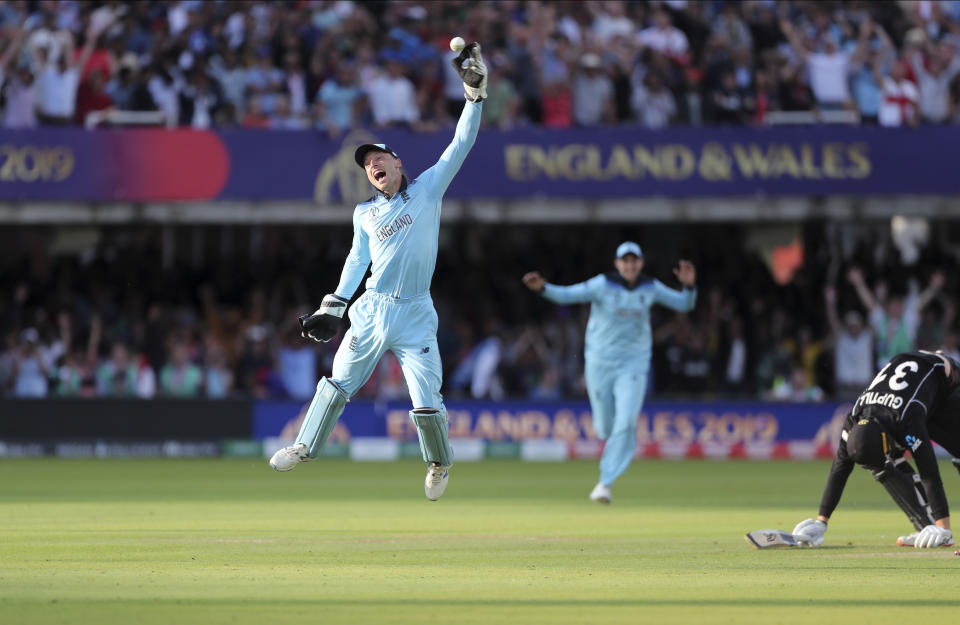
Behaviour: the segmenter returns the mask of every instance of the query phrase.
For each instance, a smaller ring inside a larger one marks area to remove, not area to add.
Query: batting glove
[[[319,342],[328,342],[338,333],[343,315],[347,308],[348,301],[333,294],[328,294],[323,299],[320,308],[312,314],[299,317],[303,337],[312,339]]]
[[[927,525],[921,530],[916,539],[914,546],[917,548],[932,548],[947,544],[952,542],[952,534],[951,530],[939,527],[935,525]]]
[[[464,47],[456,58],[451,60],[453,66],[464,82],[465,95],[466,99],[472,102],[478,102],[487,98],[487,69],[481,55],[481,47],[479,43],[473,42]]]
[[[817,547],[822,545],[824,541],[824,535],[827,530],[827,524],[822,521],[808,518],[796,525],[792,533],[800,546],[813,547]]]

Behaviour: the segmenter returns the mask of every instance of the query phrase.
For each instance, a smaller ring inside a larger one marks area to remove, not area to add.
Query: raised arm
[[[678,267],[672,270],[684,288],[681,292],[667,287],[659,281],[655,281],[655,302],[680,312],[688,312],[694,308],[697,294],[695,285],[696,277],[696,271],[692,262],[685,260],[679,260]]]
[[[26,32],[19,26],[15,26],[9,29],[8,34],[10,37],[9,43],[0,59],[0,72],[3,72],[10,63],[19,54]]]
[[[873,31],[877,36],[881,44],[881,56],[886,56],[894,52],[895,52],[895,47],[893,42],[889,35],[880,23],[873,23]]]
[[[796,31],[791,23],[786,19],[780,19],[780,27],[788,42],[800,61],[805,63],[807,60],[807,52],[803,45],[802,37]]]
[[[875,309],[879,304],[874,294],[866,284],[863,277],[862,271],[856,267],[852,267],[847,274],[848,279],[854,287],[861,301],[868,311]]]
[[[952,80],[960,71],[960,54],[955,54],[952,58],[945,71],[945,76],[948,81]]]
[[[850,73],[858,72],[864,64],[866,59],[871,37],[873,30],[873,22],[868,16],[860,24],[856,48],[851,58],[850,69]]]
[[[71,65],[72,68],[76,68],[82,74],[85,67],[95,48],[102,33],[113,24],[115,18],[111,12],[109,15],[99,18],[95,14],[91,19],[85,34],[85,43],[80,56]],[[67,59],[72,61],[72,49],[71,54]]]
[[[457,126],[453,140],[447,147],[436,164],[419,176],[419,181],[428,183],[435,193],[443,194],[462,165],[476,139],[480,125],[482,106],[482,102],[475,102],[466,101]]]
[[[929,77],[929,72],[927,72],[924,61],[925,57],[931,54],[929,38],[925,37],[919,48],[915,48],[908,46],[904,54],[904,58],[910,65],[918,77]],[[925,33],[925,29],[917,29],[917,31]]]
[[[917,304],[917,310],[923,310],[938,294],[942,288],[945,282],[945,276],[941,271],[937,271],[932,274],[927,288],[918,295]]]
[[[474,143],[479,129],[482,109],[482,100],[487,97],[487,69],[482,58],[480,45],[475,42],[465,46],[458,56],[451,60],[453,66],[463,81],[466,101],[457,125],[453,141],[445,150],[436,164],[419,176],[418,180],[429,185],[434,193],[442,195],[460,168]]]
[[[88,341],[86,355],[86,363],[90,366],[94,366],[97,360],[97,356],[103,332],[103,325],[99,313],[92,315],[90,326],[90,332],[88,337]]]
[[[833,285],[829,285],[824,288],[824,297],[827,319],[833,336],[835,337],[841,333],[843,329],[836,308],[836,289]]]

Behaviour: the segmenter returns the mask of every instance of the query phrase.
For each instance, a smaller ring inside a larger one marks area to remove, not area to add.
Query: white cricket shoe
[[[307,447],[304,443],[296,443],[293,445],[282,448],[273,455],[269,462],[270,466],[275,470],[281,472],[291,471],[297,464],[310,460]]]
[[[915,547],[917,539],[920,533],[918,530],[908,535],[899,537],[897,540],[897,545],[901,547]],[[940,545],[940,547],[952,547],[955,543],[952,537]]]
[[[435,501],[443,495],[449,479],[449,467],[436,462],[430,462],[425,481],[425,495],[430,501]]]
[[[590,500],[604,504],[610,504],[612,500],[612,493],[610,487],[599,481],[592,491],[589,496]]]

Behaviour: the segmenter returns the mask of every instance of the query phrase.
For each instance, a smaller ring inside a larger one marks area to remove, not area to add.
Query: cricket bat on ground
[[[785,547],[797,547],[798,543],[791,533],[779,530],[771,529],[751,531],[745,535],[745,540],[757,549],[761,549]]]

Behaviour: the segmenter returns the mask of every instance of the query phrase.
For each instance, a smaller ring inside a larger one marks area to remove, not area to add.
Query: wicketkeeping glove
[[[822,521],[808,518],[796,525],[792,533],[797,541],[801,546],[812,547],[817,547],[822,545],[824,541],[824,535],[827,530],[827,524]]]
[[[299,317],[303,337],[312,339],[319,342],[328,342],[336,335],[339,330],[343,315],[347,308],[348,301],[333,294],[328,294],[323,298],[320,308],[312,314]]]
[[[487,76],[488,72],[481,55],[481,47],[479,43],[474,42],[465,46],[451,62],[464,83],[465,95],[466,99],[472,102],[477,102],[487,98]]]
[[[952,534],[951,530],[939,527],[935,525],[926,525],[917,536],[914,547],[919,548],[933,548],[952,542]]]

